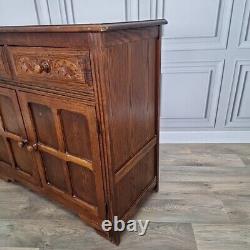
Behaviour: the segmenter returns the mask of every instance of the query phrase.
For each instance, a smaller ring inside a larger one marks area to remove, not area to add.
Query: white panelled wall
[[[250,0],[105,0],[7,0],[0,0],[0,25],[59,24],[109,22],[166,18],[170,23],[164,27],[162,34],[162,78],[161,101],[161,142],[250,142]]]

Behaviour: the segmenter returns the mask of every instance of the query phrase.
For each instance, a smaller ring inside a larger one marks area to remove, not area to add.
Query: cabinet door
[[[105,211],[103,185],[98,138],[95,107],[82,104],[70,98],[63,98],[59,96],[42,96],[35,94],[19,92],[19,99],[25,124],[33,144],[33,148],[36,153],[39,164],[40,171],[42,174],[41,178],[44,188],[54,194],[79,205],[88,212],[101,218],[105,217]]]
[[[2,172],[11,174],[14,173],[25,180],[34,184],[40,183],[39,175],[37,170],[35,157],[33,153],[28,151],[26,147],[26,143],[28,140],[25,130],[15,90],[0,87],[0,167]]]

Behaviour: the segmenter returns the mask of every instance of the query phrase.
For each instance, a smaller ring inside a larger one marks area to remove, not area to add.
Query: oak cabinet
[[[32,190],[60,203],[79,215],[83,220],[96,229],[99,233],[113,242],[119,245],[120,233],[112,231],[104,232],[100,225],[105,218],[113,221],[114,216],[127,220],[133,215],[140,203],[150,191],[158,189],[159,100],[160,64],[160,29],[165,20],[93,25],[15,27],[0,27],[0,176],[5,179],[20,182]]]

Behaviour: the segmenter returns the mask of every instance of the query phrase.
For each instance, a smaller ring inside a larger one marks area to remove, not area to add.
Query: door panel
[[[26,135],[22,120],[22,119],[15,91],[10,89],[0,87],[0,119],[1,117],[0,123],[1,121],[0,128],[3,135],[4,133],[4,137],[7,137],[7,133],[13,134],[21,137],[26,138]]]
[[[30,109],[32,113],[32,116],[37,137],[38,137],[38,141],[44,144],[52,147],[58,149],[58,144],[54,120],[52,112],[47,106],[34,103],[30,103]]]
[[[81,205],[89,212],[101,218],[105,217],[105,206],[99,148],[96,118],[95,107],[85,105],[70,98],[64,98],[56,96],[43,96],[31,93],[19,92],[18,96],[28,134],[30,137],[38,161],[44,188],[53,193]]]
[[[66,149],[69,153],[78,157],[87,159],[91,161],[92,159],[90,143],[90,136],[87,118],[83,115],[74,112],[70,112],[66,110],[62,110],[61,113],[61,117],[65,139]],[[79,138],[84,138],[84,144],[83,142],[80,148],[79,146]],[[67,133],[67,131],[72,131],[72,133]]]
[[[2,168],[3,172],[5,167],[11,168],[13,172],[25,180],[31,183],[36,184],[40,182],[36,164],[35,158],[33,153],[27,151],[25,145],[20,145],[20,141],[21,142],[28,139],[26,133],[22,119],[21,113],[18,102],[15,90],[4,88],[0,88],[0,168]]]
[[[81,166],[71,162],[69,164],[68,162],[70,178],[72,183],[72,191],[73,195],[93,205],[97,204],[95,188],[95,179],[93,174],[90,170],[82,168]]]
[[[5,138],[2,136],[0,136],[0,162],[3,162],[9,165],[11,165],[11,163],[7,149],[6,142]]]
[[[43,152],[41,152],[41,156],[45,173],[45,175],[46,183],[55,187],[63,191],[67,192],[67,186],[64,174],[64,162],[56,157],[55,157],[50,154]]]
[[[15,160],[16,169],[21,171],[32,176],[33,172],[34,165],[34,161],[33,157],[31,153],[27,151],[25,147],[23,148],[18,147],[18,146],[17,142],[11,140],[9,141],[11,149]]]

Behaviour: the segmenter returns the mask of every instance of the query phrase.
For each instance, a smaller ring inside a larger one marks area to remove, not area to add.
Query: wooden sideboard
[[[158,190],[159,113],[160,52],[161,25],[167,22],[164,20],[91,25],[41,26],[11,27],[0,27],[0,177],[6,180],[19,182],[32,190],[60,203],[77,214],[87,223],[93,227],[102,235],[118,245],[120,241],[120,233],[112,231],[104,232],[100,226],[104,219],[112,220],[116,216],[125,221],[132,217],[141,201],[153,190]]]

